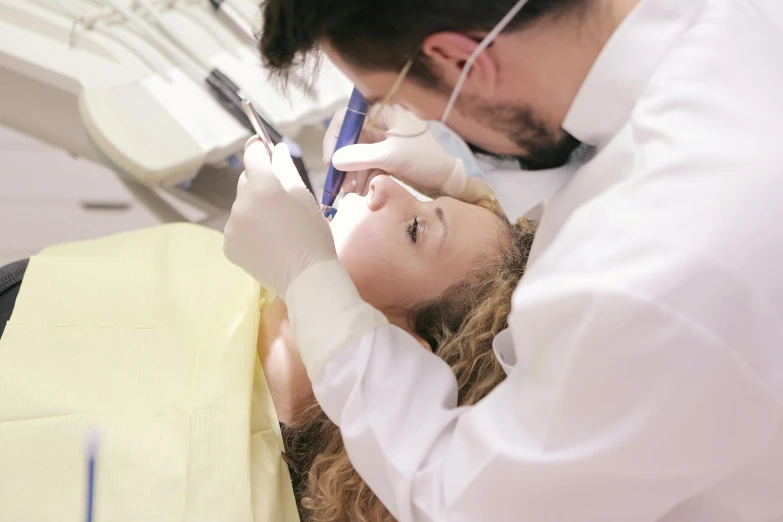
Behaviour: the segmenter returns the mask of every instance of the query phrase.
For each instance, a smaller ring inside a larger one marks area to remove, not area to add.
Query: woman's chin
[[[336,214],[330,223],[331,229],[339,228],[349,223],[354,223],[362,219],[363,215],[367,213],[369,210],[364,202],[364,198],[360,197],[353,193],[351,193],[344,196],[340,201],[338,205]]]

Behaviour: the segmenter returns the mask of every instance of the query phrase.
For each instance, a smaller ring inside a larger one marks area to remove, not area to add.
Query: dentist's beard
[[[499,105],[484,105],[477,107],[463,108],[462,112],[472,117],[483,125],[497,130],[503,133],[520,148],[526,152],[521,155],[496,154],[469,143],[467,143],[474,153],[501,159],[512,159],[517,161],[523,170],[536,170],[556,168],[566,164],[576,149],[580,147],[581,142],[560,128],[557,133],[552,132],[542,119],[537,118],[530,107],[519,107],[507,104]]]

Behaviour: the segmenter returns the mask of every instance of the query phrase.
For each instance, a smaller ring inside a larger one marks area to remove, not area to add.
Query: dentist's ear
[[[432,63],[442,80],[449,89],[455,87],[468,58],[478,46],[479,42],[465,34],[453,32],[439,32],[431,35],[426,38],[422,46],[422,52]],[[469,72],[462,90],[466,95],[487,99],[494,98],[498,85],[498,67],[491,48],[487,48],[477,58]]]

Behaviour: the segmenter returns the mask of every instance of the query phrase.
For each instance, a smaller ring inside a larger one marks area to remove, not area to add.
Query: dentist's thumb
[[[394,150],[389,139],[381,142],[366,144],[357,144],[344,147],[336,151],[332,157],[332,163],[336,169],[347,172],[379,169],[391,174],[398,174],[397,170],[398,162],[395,157]]]

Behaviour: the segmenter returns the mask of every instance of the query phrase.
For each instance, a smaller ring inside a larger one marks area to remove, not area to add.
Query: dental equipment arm
[[[359,91],[355,87],[351,94],[348,106],[340,124],[340,129],[333,150],[338,150],[346,146],[357,144],[364,124],[368,106],[367,102]],[[338,170],[331,161],[326,176],[322,199],[322,210],[327,217],[333,217],[336,212],[332,207],[343,185],[346,175],[345,170]]]
[[[255,45],[257,42],[255,35],[251,27],[243,18],[240,14],[236,12],[232,6],[223,0],[209,0],[209,2],[215,10],[216,17],[228,27],[232,32],[236,36],[250,45]]]
[[[226,94],[215,98],[194,75],[184,73],[172,56],[183,56],[167,39],[168,53],[164,41],[134,27],[111,7],[94,2],[67,3],[69,10],[47,0],[8,0],[0,3],[0,81],[4,96],[0,97],[0,123],[72,154],[108,166],[162,222],[188,219],[157,194],[162,190],[197,208],[220,226],[233,200],[237,170],[226,165],[226,159],[240,152],[252,130],[241,110],[242,97],[254,99],[274,143],[299,134],[302,130],[318,126],[339,107],[346,105],[352,85],[327,61],[320,69],[316,97],[307,98],[292,84],[291,101],[279,94],[258,63],[257,50],[243,46],[214,16],[212,7],[206,2],[176,4],[174,8],[160,7],[161,2],[153,2],[171,29],[193,51],[205,59],[215,74],[208,77],[209,88],[221,90]],[[295,165],[305,174],[301,152],[290,145]],[[36,100],[35,111],[18,100],[31,97]],[[220,70],[236,84],[228,85],[217,76]],[[199,66],[201,74],[210,71]],[[147,28],[155,29],[148,19]]]
[[[206,58],[193,51],[188,44],[163,17],[150,0],[137,0],[138,5],[146,11],[153,24],[148,27],[147,22],[136,16],[133,12],[118,6],[117,0],[103,0],[110,2],[119,11],[147,34],[150,34],[161,47],[168,48],[173,47],[182,55],[188,58],[195,82],[205,81],[211,92],[215,97],[217,102],[243,126],[247,127],[248,121],[243,113],[246,111],[242,103],[243,92],[230,77],[218,67],[213,67]],[[297,154],[293,155],[295,164],[306,186],[311,189],[308,172],[301,157],[301,153],[296,146]],[[215,7],[222,7],[236,18],[237,23],[241,22],[239,15],[220,1]],[[276,130],[277,140],[268,140],[271,146],[277,143],[283,138]],[[262,119],[261,127],[273,128],[269,123]],[[255,114],[255,122],[261,117],[252,109]],[[287,140],[290,144],[294,145],[293,140]],[[253,39],[251,30],[249,38]]]

